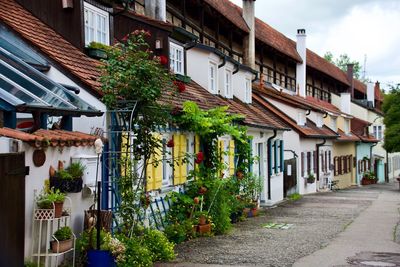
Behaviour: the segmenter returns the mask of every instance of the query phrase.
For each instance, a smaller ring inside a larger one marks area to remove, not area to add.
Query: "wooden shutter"
[[[348,162],[349,160],[348,164],[349,170],[347,171],[351,172],[352,168],[352,155],[349,155]]]
[[[280,140],[280,171],[283,172],[284,172],[284,141],[282,140]]]
[[[320,167],[322,168],[320,168],[322,172],[324,172],[325,164],[324,160],[324,156],[323,151],[320,156],[321,162]]]
[[[311,168],[311,152],[307,152],[307,166],[306,170],[307,174],[306,175],[310,174]]]
[[[194,138],[195,145],[194,148],[194,153],[197,154],[200,150],[200,137],[199,135],[195,135]],[[199,165],[199,164],[194,163],[195,159],[194,158],[193,163],[196,171],[197,169],[198,171]]]
[[[180,180],[179,182],[180,184],[184,184],[187,180],[187,164],[185,158],[186,158],[187,146],[187,139],[186,135],[180,135],[180,146],[179,153],[181,161],[180,170]]]
[[[371,170],[371,161],[372,160],[368,159],[368,170]]]
[[[163,172],[162,151],[161,147],[157,147],[148,160],[146,168],[147,182],[147,188],[146,186],[147,191],[157,190],[161,188],[162,184]],[[161,135],[159,134],[155,134],[155,136],[160,142],[161,144]]]
[[[331,155],[331,151],[328,151],[328,157],[329,169],[331,172],[332,168],[332,162]]]
[[[181,139],[179,134],[174,134],[173,137],[174,145],[173,150],[174,168],[174,176],[173,174],[174,181],[174,185],[176,185],[180,184],[181,177],[180,166],[181,168],[180,149],[181,145],[180,144]]]
[[[337,176],[338,174],[338,167],[337,158],[335,155],[334,160],[334,165],[333,163],[334,167],[333,165],[334,171],[334,176]]]
[[[358,171],[358,174],[361,174],[361,160],[358,160],[358,169],[357,167]]]
[[[342,165],[342,156],[341,156],[339,157],[338,158],[338,173],[339,175],[343,174]]]
[[[326,150],[325,152],[324,155],[325,153],[325,158],[323,159],[325,159],[324,163],[325,169],[324,170],[326,174],[328,171],[328,153]]]
[[[230,140],[229,143],[229,174],[230,176],[234,175],[235,169],[234,161],[235,153],[235,144],[234,140]]]
[[[313,171],[314,175],[318,170],[317,169],[317,164],[318,158],[317,151],[313,151]]]
[[[301,176],[303,176],[304,178],[305,174],[304,176],[305,168],[305,156],[304,152],[301,152]]]

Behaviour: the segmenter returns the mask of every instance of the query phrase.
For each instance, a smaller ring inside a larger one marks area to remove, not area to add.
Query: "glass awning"
[[[59,84],[52,81],[42,73],[2,47],[0,42],[0,99],[15,107],[20,111],[22,107],[25,112],[41,109],[52,112],[52,114],[56,114],[85,115],[98,115],[101,113],[93,107],[81,99],[81,98]]]

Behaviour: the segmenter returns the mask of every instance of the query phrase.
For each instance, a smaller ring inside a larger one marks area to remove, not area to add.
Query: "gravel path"
[[[360,212],[370,205],[378,196],[380,189],[370,188],[356,188],[358,189],[341,190],[337,192],[329,192],[305,196],[300,200],[293,202],[287,202],[275,208],[265,210],[263,214],[255,218],[250,218],[244,222],[238,223],[228,235],[205,238],[200,238],[186,242],[177,246],[175,251],[179,254],[176,263],[165,265],[166,266],[195,266],[199,264],[231,265],[242,266],[291,266],[296,260],[313,252],[327,245],[335,236],[346,228]],[[268,222],[293,224],[292,228],[286,230],[274,229],[267,229],[261,226]]]

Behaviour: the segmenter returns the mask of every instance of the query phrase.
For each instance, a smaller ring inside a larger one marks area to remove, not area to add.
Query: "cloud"
[[[392,0],[338,0],[332,1],[310,0],[304,1],[286,0],[274,1],[258,0],[256,4],[256,16],[263,20],[270,25],[290,38],[295,40],[296,29],[304,27],[307,31],[307,47],[321,55],[330,50],[336,57],[345,52],[352,58],[364,65],[364,55],[367,55],[366,71],[368,76],[374,80],[378,79],[383,81],[383,83],[396,80],[400,83],[400,54],[398,50],[400,46],[400,32],[398,28],[400,24],[400,1]],[[230,0],[241,7],[241,0]]]

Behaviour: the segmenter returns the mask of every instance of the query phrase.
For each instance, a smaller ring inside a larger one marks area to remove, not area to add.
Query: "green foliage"
[[[87,48],[98,49],[105,50],[105,51],[109,49],[110,47],[102,43],[92,41],[87,47]]]
[[[67,240],[72,238],[72,231],[70,227],[66,226],[64,227],[62,227],[59,229],[54,233],[54,237],[59,241],[62,241]]]
[[[347,72],[347,64],[354,64],[353,70],[354,76],[356,79],[360,79],[361,77],[362,66],[361,65],[358,61],[350,59],[350,58],[346,53],[342,54],[337,58],[335,59],[333,54],[329,51],[325,53],[324,58],[331,63],[335,65],[345,72]]]
[[[178,244],[196,237],[197,235],[195,229],[193,228],[196,223],[191,219],[186,219],[180,222],[175,222],[167,225],[165,228],[164,232],[168,239],[176,244]]]
[[[160,231],[151,229],[147,229],[144,234],[141,238],[143,246],[147,247],[151,254],[152,260],[153,262],[158,261],[169,261],[175,258],[174,248],[174,244],[170,242],[166,236]]]
[[[315,182],[315,178],[314,174],[310,173],[307,178],[307,183],[314,183]]]
[[[363,176],[364,179],[375,180],[376,178],[376,177],[373,171],[366,171]]]
[[[231,209],[229,205],[230,196],[230,192],[228,190],[227,185],[228,179],[215,179],[207,192],[207,198],[210,203],[208,207],[209,214],[211,215],[214,226],[213,231],[217,234],[223,234],[227,232],[231,229],[231,221],[230,217],[231,213]]]
[[[255,175],[251,173],[247,173],[244,177],[241,183],[242,189],[242,198],[249,203],[258,201],[260,195],[263,188],[262,181],[261,177]]]
[[[302,197],[299,193],[295,193],[288,196],[288,198],[289,200],[294,201],[300,200]]]
[[[81,162],[73,162],[75,163],[71,163],[69,167],[67,168],[67,172],[70,174],[73,179],[82,178],[82,177],[86,168]]]
[[[65,198],[65,194],[60,192],[60,190],[58,189],[54,190],[54,188],[51,189],[46,192],[44,189],[38,196],[36,200],[38,208],[41,209],[52,209],[53,207],[53,202],[64,202]]]
[[[42,267],[45,266],[41,263],[38,265],[40,266],[38,266],[36,262],[29,261],[25,261],[24,263],[24,267]]]
[[[126,248],[125,257],[125,261],[118,264],[118,267],[129,267],[133,266],[142,267],[149,267],[153,266],[153,261],[151,252],[147,247],[143,245],[140,239],[136,237],[132,237],[128,238],[125,236],[120,236],[121,241],[123,242]]]
[[[398,134],[400,131],[400,120],[399,122],[400,114],[400,87],[399,85],[396,87],[392,87],[389,93],[384,96],[384,99],[382,109],[385,115],[384,118],[385,129],[384,136],[385,136],[384,141],[384,147],[389,153],[398,152],[400,151],[400,135]]]
[[[73,178],[73,176],[66,170],[60,169],[62,170],[57,171],[56,176],[61,179],[66,180],[72,180]]]

